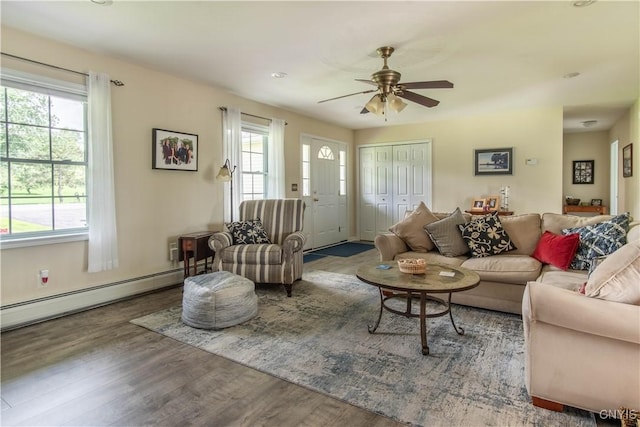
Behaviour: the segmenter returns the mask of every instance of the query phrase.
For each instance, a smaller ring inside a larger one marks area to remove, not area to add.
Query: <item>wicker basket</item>
[[[566,200],[567,205],[579,205],[581,199],[569,197],[567,197]]]
[[[415,274],[421,274],[425,273],[426,269],[426,261],[423,259],[399,259],[398,264],[399,270],[404,273]]]

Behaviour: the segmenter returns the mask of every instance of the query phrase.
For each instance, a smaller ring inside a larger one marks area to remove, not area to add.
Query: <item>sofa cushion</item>
[[[271,243],[260,219],[254,219],[256,220],[240,221],[225,224],[232,236],[234,245],[243,244],[266,244]]]
[[[499,254],[499,255],[481,258],[470,258],[462,263],[462,267],[470,269],[479,274],[481,280],[508,283],[525,284],[529,281],[533,281],[537,279],[540,273],[542,264],[536,259],[526,255]]]
[[[572,262],[580,241],[580,237],[578,233],[563,235],[558,235],[548,231],[545,231],[540,239],[536,248],[532,256],[543,263],[550,264],[563,270],[567,270]]]
[[[579,233],[580,237],[580,243],[570,267],[572,269],[585,270],[589,270],[592,258],[607,255],[612,253],[623,246],[626,242],[626,233],[628,229],[629,219],[629,214],[625,213],[614,217],[601,223],[575,228],[562,229],[563,234]]]
[[[427,207],[422,201],[418,207],[401,221],[388,229],[403,240],[412,251],[419,252],[426,252],[434,249],[435,246],[424,229],[425,224],[426,225],[439,220]]]
[[[445,256],[454,257],[469,253],[469,248],[465,242],[460,231],[457,226],[466,222],[459,208],[455,208],[457,209],[447,217],[432,223],[426,225],[424,228],[427,233],[441,254]]]
[[[573,291],[578,292],[582,286],[587,282],[587,275],[584,271],[578,270],[563,270],[551,265],[544,265],[539,276],[535,281],[538,282]]]
[[[587,296],[606,300],[636,305],[640,305],[640,240],[636,240],[625,245],[607,257],[594,271],[588,279],[585,291]]]
[[[562,234],[562,230],[568,228],[582,227],[585,226],[600,223],[608,220],[613,217],[610,215],[600,215],[589,217],[584,217],[573,215],[568,215],[553,213],[544,213],[542,216],[542,224],[541,228],[542,232],[546,231],[550,231],[556,234]]]
[[[508,216],[501,216],[500,220],[504,229],[516,248],[509,254],[515,254],[530,255],[534,252],[537,243],[541,235],[541,219],[540,215],[536,213],[526,214]]]
[[[473,257],[485,257],[494,255],[515,249],[515,247],[512,243],[510,238],[502,226],[497,212],[473,218],[470,222],[458,226],[461,232],[463,238],[470,250]]]

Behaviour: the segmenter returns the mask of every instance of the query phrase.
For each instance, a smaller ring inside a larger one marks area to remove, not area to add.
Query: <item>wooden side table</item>
[[[190,258],[194,258],[193,275],[197,274],[197,262],[204,259],[205,263],[205,272],[207,269],[207,262],[209,257],[215,256],[215,252],[208,245],[209,238],[214,234],[214,231],[202,231],[179,236],[178,240],[179,258],[182,258],[184,262],[184,276],[185,278],[190,276]]]
[[[575,205],[563,205],[563,214],[572,213],[595,213],[600,215],[604,215],[608,214],[608,208],[605,206],[595,206],[589,205],[591,206]]]

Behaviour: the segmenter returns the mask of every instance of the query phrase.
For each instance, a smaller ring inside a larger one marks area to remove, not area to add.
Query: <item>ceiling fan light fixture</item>
[[[387,98],[387,100],[389,108],[397,113],[401,112],[407,105],[406,103],[402,101],[402,99],[397,96],[393,94],[390,94]]]
[[[380,98],[380,94],[375,94],[370,100],[365,106],[365,107],[368,111],[377,115],[383,115],[384,113],[384,107],[385,105]]]

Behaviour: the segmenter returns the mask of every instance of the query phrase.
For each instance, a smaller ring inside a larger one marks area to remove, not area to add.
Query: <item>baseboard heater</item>
[[[102,306],[157,290],[182,284],[183,278],[183,269],[177,269],[133,278],[85,289],[76,290],[65,293],[7,305],[0,307],[0,323],[2,332],[33,324]]]

